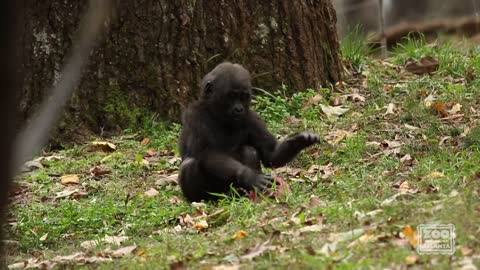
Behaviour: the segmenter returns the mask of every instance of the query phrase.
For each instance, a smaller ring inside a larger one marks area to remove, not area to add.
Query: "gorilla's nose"
[[[235,105],[237,106],[234,106],[233,110],[235,114],[241,114],[245,111],[244,110],[243,106],[239,105]]]

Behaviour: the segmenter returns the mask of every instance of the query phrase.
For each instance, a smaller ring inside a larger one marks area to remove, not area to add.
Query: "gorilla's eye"
[[[248,92],[244,92],[243,94],[242,92],[241,98],[245,100],[249,100],[250,98],[250,94]]]

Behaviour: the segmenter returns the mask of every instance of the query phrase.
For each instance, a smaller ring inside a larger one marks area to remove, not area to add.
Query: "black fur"
[[[187,200],[192,201],[208,200],[217,198],[209,193],[228,194],[231,186],[248,190],[263,190],[271,184],[272,180],[270,176],[262,174],[260,161],[267,167],[280,167],[290,161],[303,149],[319,141],[318,135],[307,132],[296,134],[279,143],[274,136],[268,130],[264,122],[254,111],[250,110],[251,92],[251,82],[249,72],[240,65],[229,63],[222,63],[205,76],[201,84],[202,91],[199,100],[191,104],[183,114],[183,126],[179,144],[182,161],[180,168],[179,181],[183,193]]]

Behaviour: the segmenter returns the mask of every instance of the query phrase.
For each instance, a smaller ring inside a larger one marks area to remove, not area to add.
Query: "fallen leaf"
[[[46,240],[48,236],[48,233],[46,233],[40,237],[39,240],[40,241],[42,242]]]
[[[421,178],[424,179],[439,178],[445,177],[445,175],[443,173],[435,171],[436,172],[433,172]]]
[[[441,102],[436,102],[431,105],[431,108],[440,114],[444,117],[445,117],[449,115],[447,111],[446,112],[446,107],[445,103]]]
[[[325,207],[327,206],[325,202],[321,200],[317,197],[315,195],[311,195],[310,197],[309,206],[310,208],[319,207]]]
[[[451,109],[447,111],[450,114],[456,114],[461,111],[462,105],[457,103],[454,105],[453,105]]]
[[[171,175],[163,176],[156,181],[155,184],[158,187],[169,185],[174,185],[178,184],[178,174],[173,174]]]
[[[472,248],[464,246],[463,245],[460,249],[462,256],[466,257],[471,256],[473,255],[474,251]]]
[[[336,252],[337,247],[337,243],[335,242],[333,243],[325,243],[320,250],[319,253],[324,254],[326,256],[330,256],[334,253]]]
[[[431,56],[422,56],[420,60],[421,61],[414,61],[413,59],[409,59],[405,65],[405,68],[407,71],[417,75],[430,74],[437,70],[439,66],[439,63],[437,59]]]
[[[158,155],[158,152],[152,149],[149,149],[145,151],[145,155],[149,157],[155,156]]]
[[[171,198],[170,197],[169,202],[172,204],[178,204],[182,202],[183,201],[179,198],[175,196]]]
[[[399,191],[402,193],[406,193],[411,191],[412,189],[408,181],[405,181],[401,183],[399,187]]]
[[[322,110],[329,119],[336,119],[337,117],[342,115],[348,111],[350,109],[339,106],[328,106],[321,104],[320,105]]]
[[[412,265],[416,264],[419,258],[417,255],[411,254],[413,255],[408,255],[405,259],[405,263],[408,265]]]
[[[92,177],[97,179],[100,178],[105,175],[108,174],[112,173],[112,171],[108,169],[103,168],[98,166],[96,166],[90,170]]]
[[[149,137],[145,137],[140,143],[141,146],[147,145],[150,141],[150,138]]]
[[[116,150],[116,145],[115,145],[112,143],[104,141],[95,141],[91,143],[92,146],[95,150],[100,151],[107,152],[111,152]]]
[[[234,240],[242,239],[246,237],[247,234],[248,233],[242,230],[238,231],[237,231],[232,238]]]
[[[420,128],[407,124],[405,124],[404,127],[410,130],[417,130]]]
[[[305,120],[301,119],[291,116],[291,117],[286,118],[285,122],[289,124],[296,124],[301,123]]]
[[[270,246],[271,238],[266,241],[262,243],[257,245],[246,253],[246,254],[241,256],[240,259],[245,259],[250,260],[259,256],[268,251],[276,250],[280,247],[271,245]]]
[[[307,226],[299,229],[300,234],[301,233],[312,232],[320,232],[324,229],[324,225],[322,224],[314,224],[316,225]]]
[[[407,225],[403,227],[402,232],[404,236],[405,239],[408,240],[409,244],[415,249],[418,243],[418,237],[416,231],[413,229],[412,229],[410,225]]]
[[[180,162],[181,160],[181,158],[177,156],[175,156],[173,157],[168,160],[169,165],[170,164],[175,164],[176,162]]]
[[[318,104],[323,98],[323,96],[319,94],[316,94],[316,95],[307,100],[308,101],[304,103],[304,107],[308,107],[312,105]]]
[[[300,175],[300,173],[304,170],[300,168],[295,168],[287,166],[283,167],[282,167],[274,169],[273,172],[278,175],[279,174],[285,174],[288,176],[294,177]]]
[[[413,164],[413,158],[409,155],[411,154],[408,154],[404,155],[401,159],[400,157],[400,162],[406,166],[412,166]]]
[[[236,270],[240,269],[240,265],[236,264],[232,265],[220,265],[214,266],[210,269],[215,270]]]
[[[343,101],[340,96],[335,96],[330,99],[329,104],[331,106],[339,106],[343,104]]]
[[[331,132],[330,132],[324,136],[324,138],[329,144],[334,146],[341,142],[344,138],[347,138],[353,136],[354,132],[349,131],[345,130],[337,129]]]
[[[57,192],[55,198],[57,199],[62,198],[69,197],[74,194],[80,191],[79,190],[77,187],[76,189],[70,190],[66,190],[59,192]]]
[[[124,257],[128,255],[132,255],[137,249],[137,246],[126,246],[128,247],[123,247],[114,251],[110,254],[112,257],[116,257],[116,258],[120,257]]]
[[[354,93],[350,94],[344,96],[348,99],[346,100],[351,100],[355,103],[361,103],[361,104],[365,102],[365,97],[357,93]]]
[[[393,114],[394,114],[394,111],[396,107],[394,103],[389,103],[387,107],[386,105],[386,111],[384,115]]]
[[[152,188],[150,189],[143,194],[147,197],[154,197],[159,195],[159,193],[156,189]]]
[[[200,220],[199,222],[195,223],[193,227],[198,230],[204,230],[208,228],[209,226],[206,220]]]
[[[31,160],[33,161],[28,161],[24,163],[21,169],[21,172],[30,172],[35,170],[44,168],[44,167],[41,162],[36,160]]]
[[[104,236],[106,237],[96,240],[91,240],[85,241],[80,244],[80,246],[86,249],[89,249],[94,248],[100,244],[102,243],[109,244],[113,244],[118,246],[122,244],[125,241],[129,239],[127,236]]]
[[[391,85],[385,85],[384,87],[384,91],[387,92],[391,92],[393,90],[393,86]]]
[[[75,174],[70,174],[72,175],[65,175],[61,177],[61,183],[64,185],[75,184],[79,184],[80,182],[79,176]]]
[[[431,107],[433,103],[436,99],[433,95],[428,95],[423,101],[425,107],[430,108],[431,108]]]

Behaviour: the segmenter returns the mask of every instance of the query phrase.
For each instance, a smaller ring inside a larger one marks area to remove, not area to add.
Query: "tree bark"
[[[177,1],[157,0],[117,1],[108,32],[92,53],[90,63],[85,71],[77,93],[72,100],[58,129],[63,136],[68,138],[85,130],[100,131],[135,126],[140,116],[156,111],[162,118],[178,119],[182,107],[195,98],[198,92],[198,83],[204,74],[221,61],[241,62],[252,73],[254,86],[273,92],[285,84],[291,92],[325,86],[340,79],[341,65],[338,53],[338,40],[335,27],[336,15],[330,0],[269,1],[251,0],[232,1],[182,0]],[[22,91],[20,112],[23,118],[28,117],[44,94],[56,80],[66,53],[75,42],[72,38],[78,26],[80,16],[84,10],[87,1],[69,0],[34,1],[27,7],[23,41],[25,56],[24,68],[25,78]]]

